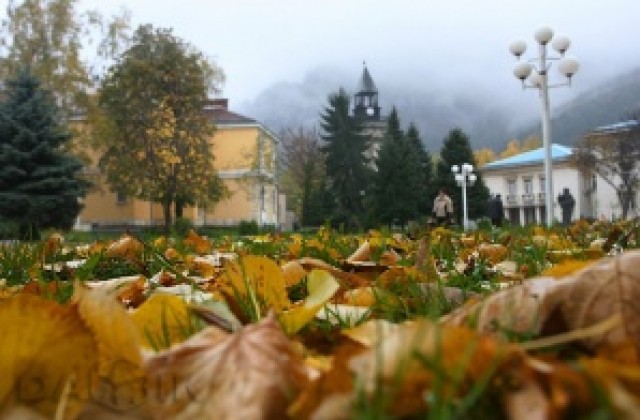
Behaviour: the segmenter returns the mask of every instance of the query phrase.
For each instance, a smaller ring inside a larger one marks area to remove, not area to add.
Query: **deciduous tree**
[[[478,166],[480,167],[495,160],[496,156],[495,152],[489,148],[482,148],[473,152],[474,158]]]
[[[640,120],[632,119],[623,124],[617,129],[602,131],[595,131],[586,135],[578,142],[574,151],[574,160],[579,168],[587,175],[592,174],[597,174],[615,190],[622,210],[622,218],[626,219],[637,195],[640,179]]]
[[[139,198],[161,203],[164,210],[165,227],[168,229],[172,221],[171,209],[174,204],[214,202],[222,196],[222,185],[213,167],[213,157],[209,141],[214,129],[201,110],[210,88],[216,88],[223,78],[223,72],[190,45],[173,35],[171,31],[146,25],[136,30],[132,45],[109,71],[100,90],[100,104],[109,127],[101,132],[104,151],[100,164],[112,189]]]
[[[296,130],[290,129],[284,130],[280,135],[282,150],[280,154],[282,171],[280,179],[283,190],[293,207],[294,212],[303,225],[318,224],[317,215],[322,212],[315,199],[319,190],[324,189],[325,166],[321,149],[319,136],[315,130],[307,130],[301,127]]]
[[[508,141],[506,146],[504,150],[500,152],[499,157],[502,159],[506,158],[522,153],[522,150],[519,139],[513,139],[509,141]]]
[[[62,150],[71,137],[70,133],[63,127],[57,107],[51,96],[41,88],[38,79],[27,70],[21,70],[15,78],[7,81],[3,99],[0,105],[0,217],[19,224],[22,236],[29,234],[37,238],[39,229],[50,227],[68,229],[72,227],[81,207],[79,199],[85,195],[88,184],[78,177],[82,165],[79,161]]]
[[[77,7],[78,0],[9,0],[5,10],[7,15],[2,19],[0,29],[0,80],[14,75],[22,66],[30,66],[31,71],[40,79],[44,87],[52,92],[64,116],[84,111],[87,105],[88,90],[93,84],[93,79],[100,75],[99,61],[115,57],[128,42],[129,17],[127,12],[108,20],[95,11],[80,12]]]

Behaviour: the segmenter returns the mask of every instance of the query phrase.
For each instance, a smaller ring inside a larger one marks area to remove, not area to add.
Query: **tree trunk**
[[[170,229],[172,225],[172,221],[171,206],[173,200],[170,198],[165,198],[162,203],[163,207],[164,223],[164,227],[165,233],[167,236],[170,232]]]
[[[183,200],[177,199],[175,201],[175,218],[176,220],[179,219],[183,217],[183,212],[185,204]]]

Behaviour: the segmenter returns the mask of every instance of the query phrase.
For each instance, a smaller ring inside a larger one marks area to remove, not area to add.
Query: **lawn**
[[[487,228],[467,233],[443,228],[420,228],[411,234],[377,231],[351,236],[326,228],[303,234],[232,235],[214,232],[208,237],[192,231],[182,236],[134,235],[106,237],[53,233],[38,243],[6,243],[0,246],[0,316],[4,324],[0,342],[0,399],[4,416],[43,418],[178,418],[182,419],[267,418],[319,419],[464,418],[634,418],[640,410],[640,317],[640,250],[640,226],[632,221],[613,223],[579,221],[568,227]]]

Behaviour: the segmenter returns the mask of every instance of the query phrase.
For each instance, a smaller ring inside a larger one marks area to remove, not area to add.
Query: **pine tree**
[[[35,238],[39,229],[49,227],[66,229],[71,228],[81,209],[79,198],[85,195],[88,184],[77,177],[82,165],[77,159],[65,153],[62,149],[72,137],[59,120],[59,111],[49,93],[41,90],[39,80],[27,70],[20,70],[15,78],[7,81],[4,101],[0,105],[0,217],[18,224],[23,234],[31,233]]]
[[[420,136],[420,134],[415,124],[411,123],[408,128],[406,136],[409,142],[413,147],[417,156],[421,164],[421,182],[415,187],[419,189],[418,196],[418,206],[419,214],[424,216],[430,214],[432,209],[432,202],[437,192],[434,185],[434,176],[433,159],[431,155],[425,147]]]
[[[404,227],[408,221],[419,217],[419,207],[422,191],[422,174],[420,156],[415,146],[409,138],[405,136],[400,127],[400,122],[395,107],[391,112],[387,122],[387,130],[376,163],[377,171],[374,177],[374,212],[376,221],[388,224],[398,223]]]
[[[468,213],[470,220],[483,216],[485,211],[487,201],[489,197],[489,191],[484,183],[481,175],[476,169],[476,165],[472,150],[467,135],[457,128],[450,131],[448,135],[444,140],[439,160],[437,165],[436,184],[438,188],[443,188],[448,192],[454,203],[454,212],[458,220],[462,220],[462,189],[457,185],[451,170],[452,165],[461,165],[468,162],[474,166],[474,172],[477,176],[477,182],[472,186],[467,188],[467,197]]]
[[[334,221],[340,223],[345,223],[352,228],[361,227],[364,213],[364,196],[370,176],[370,170],[365,153],[368,147],[368,142],[366,137],[362,135],[362,127],[359,121],[349,116],[349,98],[342,88],[338,92],[329,96],[329,105],[321,116],[321,126],[324,132],[322,137],[325,143],[322,148],[325,154],[325,164],[329,190],[333,196],[334,208],[331,216]]]

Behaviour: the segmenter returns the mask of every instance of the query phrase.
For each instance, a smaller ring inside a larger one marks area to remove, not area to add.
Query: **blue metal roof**
[[[489,163],[480,168],[483,170],[522,166],[542,163],[544,159],[544,148],[540,148]],[[552,161],[560,161],[567,160],[573,153],[571,148],[557,144],[552,144],[551,151]]]
[[[594,133],[614,133],[619,132],[628,131],[635,128],[640,128],[640,121],[633,119],[634,120],[629,120],[607,125],[602,126],[598,127],[593,130]]]

